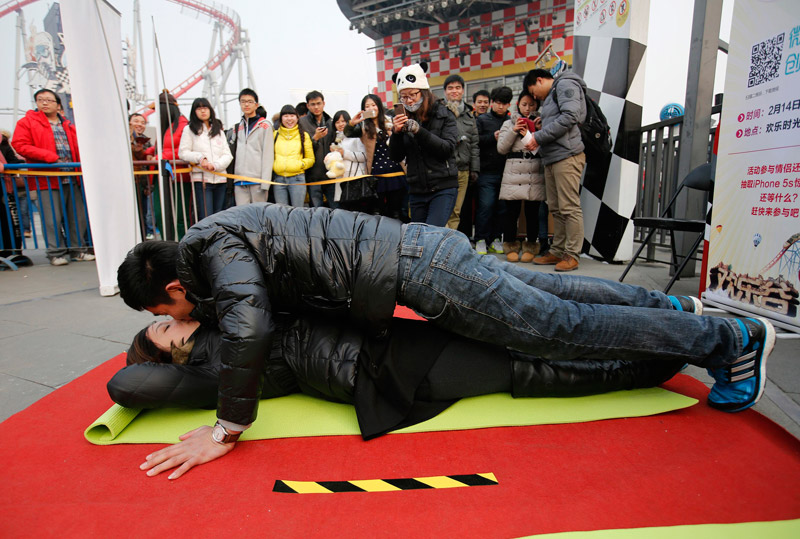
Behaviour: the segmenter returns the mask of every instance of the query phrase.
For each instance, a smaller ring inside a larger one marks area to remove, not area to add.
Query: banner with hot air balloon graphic
[[[769,317],[786,329],[800,330],[798,291],[800,287],[800,130],[800,3],[751,0],[737,0],[734,10],[727,67],[717,166],[704,298],[709,302]]]

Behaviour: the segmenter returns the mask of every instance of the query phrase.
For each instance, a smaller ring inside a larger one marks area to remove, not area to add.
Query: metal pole
[[[15,60],[14,79],[13,124],[14,128],[16,125],[18,120],[19,100],[19,79],[21,44],[22,42],[24,47],[23,39],[24,25],[24,16],[21,9],[17,11],[17,27],[15,45]]]
[[[135,24],[134,33],[135,45],[138,41],[137,55],[140,60],[141,68],[142,95],[146,101],[147,98],[146,73],[143,49],[143,43],[140,14],[139,0],[135,0],[134,7],[134,16]]]
[[[692,169],[707,162],[713,93],[723,0],[695,0],[693,18],[686,92],[684,120],[681,127],[678,169],[678,182],[682,181]],[[702,220],[705,216],[706,208],[701,194],[687,192],[676,201],[676,216]],[[676,252],[691,255],[687,251],[692,248],[693,240],[684,233],[677,233],[676,238]],[[695,276],[695,261],[689,261],[681,276]]]

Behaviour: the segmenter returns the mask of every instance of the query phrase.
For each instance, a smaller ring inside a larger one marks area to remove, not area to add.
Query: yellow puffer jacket
[[[280,125],[276,136],[274,147],[275,156],[274,160],[273,169],[277,175],[287,177],[294,176],[302,173],[313,166],[315,161],[314,153],[310,135],[304,132],[304,153],[301,149],[299,135],[300,132],[298,126],[288,129]]]

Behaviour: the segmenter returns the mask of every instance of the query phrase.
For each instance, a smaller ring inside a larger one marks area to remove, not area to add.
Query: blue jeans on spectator
[[[197,207],[197,221],[201,220],[208,216],[223,210],[226,197],[226,183],[220,183],[216,184],[200,182],[194,182],[195,195]]]
[[[306,185],[294,185],[305,183],[305,174],[298,174],[298,175],[287,177],[275,175],[274,180],[275,182],[289,185],[273,185],[272,188],[276,203],[298,207],[303,207],[305,202],[306,192]]]
[[[475,241],[485,240],[487,243],[500,238],[505,218],[505,203],[499,199],[500,188],[502,179],[502,173],[481,173],[478,178],[476,192]]]
[[[446,330],[480,341],[484,341],[552,360],[568,360],[582,358],[632,360],[678,360],[704,367],[720,367],[741,353],[743,336],[732,320],[672,310],[669,297],[660,292],[596,278],[535,272],[501,261],[496,256],[476,254],[463,234],[453,230],[412,223],[404,231],[398,267],[398,302],[409,307]]]
[[[327,184],[325,185],[316,185],[308,187],[308,193],[312,207],[319,207],[324,206],[323,194],[327,202],[329,208],[339,208],[339,203],[334,201],[335,193],[335,184]],[[329,178],[322,178],[326,180]]]
[[[428,193],[421,194],[413,193],[409,194],[409,204],[411,221],[423,223],[441,227],[445,226],[455,206],[458,188],[454,187]]]

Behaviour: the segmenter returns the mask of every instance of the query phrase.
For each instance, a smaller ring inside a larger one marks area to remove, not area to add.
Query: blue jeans
[[[208,216],[223,210],[224,208],[227,187],[225,183],[214,184],[201,182],[194,182],[195,195],[197,207],[197,221],[201,220]]]
[[[439,190],[428,194],[419,194],[413,193],[409,195],[410,216],[412,221],[428,224],[441,227],[445,226],[454,209],[458,191],[457,187]]]
[[[323,194],[330,208],[339,208],[339,203],[334,201],[335,193],[335,184],[327,184],[325,185],[316,185],[308,187],[308,193],[312,207],[319,207],[324,206]],[[325,177],[324,180],[329,179]]]
[[[485,240],[487,243],[500,238],[505,219],[505,201],[499,200],[499,196],[502,177],[501,173],[481,173],[477,181],[476,198],[475,231],[475,241]],[[512,238],[504,241],[514,241]]]
[[[305,202],[306,192],[306,185],[294,185],[305,183],[305,174],[298,174],[298,175],[287,177],[275,175],[274,181],[279,183],[290,184],[288,185],[273,185],[272,188],[276,203],[298,207],[303,207]]]
[[[742,335],[730,320],[672,310],[668,296],[660,292],[591,277],[533,272],[499,260],[496,256],[476,254],[463,234],[453,230],[413,223],[406,226],[401,246],[401,254],[398,266],[398,303],[408,306],[446,330],[474,339],[521,351],[551,360],[592,359],[649,360],[678,360],[704,367],[718,367],[728,363],[741,353]]]

